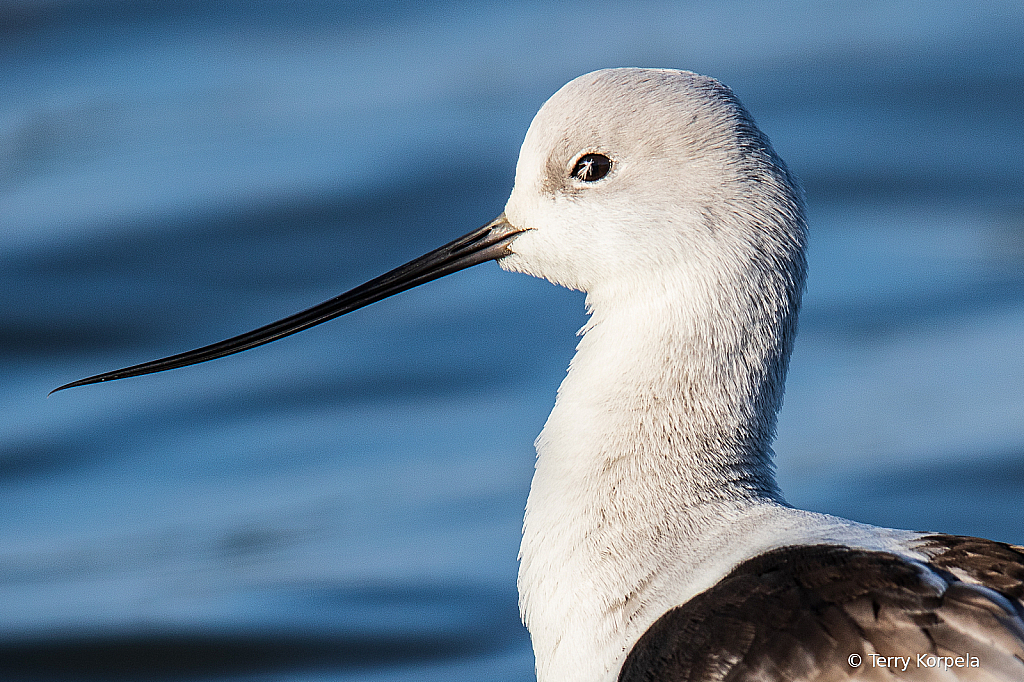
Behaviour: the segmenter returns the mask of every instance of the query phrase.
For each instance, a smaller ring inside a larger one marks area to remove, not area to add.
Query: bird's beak
[[[92,376],[60,386],[52,392],[74,387],[168,370],[204,362],[240,352],[280,339],[424,283],[481,263],[502,258],[510,253],[510,245],[515,236],[524,231],[511,225],[502,214],[490,223],[343,294],[303,311],[249,332],[187,352]]]

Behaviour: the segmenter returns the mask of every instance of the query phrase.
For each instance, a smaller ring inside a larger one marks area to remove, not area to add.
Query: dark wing
[[[949,572],[962,581],[991,588],[1000,592],[1019,603],[1024,604],[1024,547],[1005,544],[979,538],[940,534],[922,537],[917,548],[930,556],[929,565]]]
[[[991,547],[969,546],[987,568],[968,571],[962,579],[954,570],[953,547],[935,555],[934,564],[917,564],[888,553],[825,545],[784,547],[743,562],[716,585],[663,615],[635,644],[620,671],[619,682],[839,682],[845,680],[974,680],[1024,682],[1024,607],[1018,598],[1024,567],[1024,552],[1008,545],[989,543]]]

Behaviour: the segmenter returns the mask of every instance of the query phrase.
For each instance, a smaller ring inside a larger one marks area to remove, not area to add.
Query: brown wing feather
[[[1019,603],[1024,604],[1024,547],[973,537],[936,534],[923,537],[918,548],[931,557],[929,564],[952,573],[959,579],[972,584],[983,585],[998,591]]]
[[[665,614],[638,640],[620,671],[619,682],[839,682],[845,680],[912,680],[922,682],[961,680],[1024,682],[1024,607],[1016,596],[1024,570],[1024,557],[1016,548],[992,542],[992,548],[960,543],[955,549],[979,557],[966,572],[967,580],[954,573],[954,546],[934,553],[936,565],[920,565],[887,553],[824,545],[782,548],[746,561],[710,589]],[[994,580],[995,588],[983,586],[984,575],[1005,576]],[[859,655],[860,666],[850,666],[850,655]]]

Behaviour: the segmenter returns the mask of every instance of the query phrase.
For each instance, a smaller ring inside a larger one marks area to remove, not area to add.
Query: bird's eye
[[[602,154],[592,153],[588,153],[579,158],[575,164],[571,172],[571,176],[576,179],[583,182],[594,182],[604,177],[610,172],[612,165],[612,161],[606,156]]]

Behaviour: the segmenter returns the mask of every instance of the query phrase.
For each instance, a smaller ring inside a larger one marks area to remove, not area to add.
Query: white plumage
[[[919,534],[879,529],[787,507],[774,481],[770,450],[805,277],[805,227],[801,191],[731,92],[713,79],[679,71],[620,69],[587,74],[562,87],[537,114],[522,146],[514,189],[504,212],[511,225],[529,230],[516,238],[501,266],[586,291],[590,317],[551,414],[537,441],[538,460],[525,517],[519,582],[523,615],[534,641],[540,682],[612,680],[633,644],[663,613],[709,588],[741,561],[777,547],[826,542],[926,559],[913,545]],[[568,174],[576,159],[585,152],[602,152],[612,159],[612,172],[596,183],[577,182]]]
[[[519,582],[522,614],[533,638],[539,682],[599,682],[645,680],[1024,680],[1024,549],[981,540],[876,528],[788,507],[775,483],[771,447],[805,279],[805,218],[799,186],[730,90],[713,79],[678,70],[615,69],[586,74],[563,87],[540,109],[523,142],[511,196],[500,218],[454,242],[330,301],[266,327],[192,352],[85,379],[71,386],[194,364],[271,341],[435,278],[486,260],[586,292],[590,316],[553,410],[536,442],[538,460],[525,515]],[[904,656],[948,657],[965,653],[977,666],[903,666]]]

